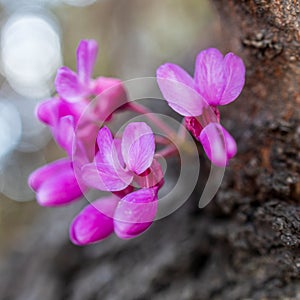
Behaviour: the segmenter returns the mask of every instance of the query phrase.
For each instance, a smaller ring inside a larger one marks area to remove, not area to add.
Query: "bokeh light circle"
[[[48,95],[51,88],[50,80],[52,79],[58,67],[62,64],[60,40],[57,24],[51,16],[46,14],[16,13],[11,15],[3,27],[1,33],[1,59],[2,71],[8,80],[11,86],[20,94],[30,97],[44,97]]]
[[[63,0],[65,3],[69,5],[81,7],[90,5],[96,2],[96,0]]]

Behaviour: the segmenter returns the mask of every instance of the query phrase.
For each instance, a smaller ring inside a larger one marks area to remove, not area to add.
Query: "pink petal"
[[[69,157],[72,157],[72,151],[73,143],[75,136],[75,129],[74,118],[71,116],[65,116],[60,119],[58,127],[53,129],[53,133],[55,137],[58,144],[68,153]]]
[[[93,158],[94,160],[95,152],[95,147],[94,143],[89,143],[92,145],[88,147],[84,145],[81,139],[77,137],[77,133],[76,131],[75,139],[73,145],[72,154],[73,168],[75,172],[75,174],[81,174],[81,170],[83,166],[89,163]],[[93,148],[93,151],[90,149]]]
[[[94,40],[82,40],[79,44],[78,48],[77,49],[77,69],[79,80],[82,84],[89,85],[92,75],[98,52],[98,46],[96,41]]]
[[[205,104],[202,98],[199,94],[195,89],[194,81],[191,76],[178,66],[173,64],[168,63],[159,67],[157,71],[157,81],[160,89],[164,97],[167,101],[170,107],[174,109],[178,113],[184,116],[197,116],[202,114],[202,109]]]
[[[70,238],[73,243],[77,245],[85,245],[101,241],[107,237],[112,233],[114,228],[112,216],[118,203],[118,197],[111,196],[94,201],[93,203],[85,207],[74,219],[70,227]]]
[[[242,90],[245,82],[245,67],[242,59],[232,53],[228,53],[224,59],[224,76],[226,80],[226,85],[220,101],[218,105],[224,105],[229,103],[233,101],[238,97]]]
[[[87,164],[83,166],[82,171],[82,177],[85,184],[90,187],[93,188],[104,191],[120,191],[125,189],[132,182],[133,176],[129,173],[120,170],[116,170],[113,165],[107,164],[98,164],[90,163],[92,164]]]
[[[76,144],[76,145],[83,149],[80,149],[81,154],[84,154],[88,159],[86,162],[94,161],[93,160],[95,156],[95,153],[98,149],[96,144],[95,146],[95,142],[97,139],[99,128],[98,120],[96,119],[91,119],[90,117],[90,113],[89,108],[90,110],[91,105],[87,105],[87,109],[83,109],[82,111],[82,115],[77,123],[75,121],[75,132],[76,140],[75,138]]]
[[[121,199],[116,209],[114,216],[114,229],[117,236],[124,239],[132,238],[140,234],[146,230],[152,223],[155,217],[157,210],[158,203],[157,194],[157,189],[142,189],[127,195]]]
[[[234,139],[220,124],[216,123],[211,123],[205,127],[202,131],[200,135],[199,139],[202,144],[206,154],[211,161],[217,166],[222,167],[226,166],[227,162],[231,158],[236,154],[237,150],[236,143]],[[225,140],[225,145],[224,143]]]
[[[223,55],[218,49],[210,48],[199,53],[196,60],[195,73],[195,80],[197,87],[197,89],[201,95],[209,104],[214,106],[219,105],[220,101],[226,85],[226,80],[223,69]]]
[[[146,123],[142,122],[137,122],[128,124],[124,131],[122,139],[122,154],[126,165],[128,169],[138,174],[142,173],[151,166],[153,160],[155,149],[155,142],[154,135],[150,127]]]
[[[73,117],[75,122],[77,122],[86,107],[87,103],[83,101],[75,103],[70,103],[60,98],[52,98],[38,104],[36,111],[36,115],[39,120],[48,125],[53,126],[57,126],[59,119],[65,116],[70,115]]]
[[[52,178],[65,169],[69,169],[72,167],[71,162],[68,158],[63,158],[48,164],[36,170],[29,176],[28,181],[29,186],[35,191],[37,191],[42,184],[50,178]]]
[[[37,199],[38,203],[42,206],[58,206],[67,204],[76,200],[82,196],[83,192],[79,186],[72,167],[62,169],[48,177],[39,187],[37,191]]]
[[[113,154],[118,158],[118,162],[120,162],[120,166],[124,167],[125,165],[125,164],[122,154],[122,147],[121,149],[122,143],[122,139],[118,138],[115,138],[113,144],[113,152],[114,150]]]
[[[82,86],[79,80],[78,79],[77,74],[73,72],[73,71],[66,67],[63,67],[58,70],[56,77],[55,82],[56,89],[59,95],[67,101],[70,102],[76,102],[80,101],[82,97],[86,96],[87,87]]]
[[[83,100],[75,103],[68,102],[63,99],[59,99],[59,104],[58,109],[59,109],[58,113],[58,117],[61,118],[69,115],[73,117],[74,119],[74,123],[77,123],[78,121],[81,117],[84,112],[84,111],[88,105],[88,102],[83,99],[80,100]]]
[[[99,151],[96,155],[95,160],[97,165],[100,164],[106,165],[106,164],[110,165],[114,168],[116,172],[120,172],[121,175],[123,170],[124,172],[124,161],[121,150],[121,140],[116,138],[114,140],[109,129],[106,126],[99,130],[99,131],[97,139],[97,143]]]
[[[97,143],[99,150],[96,157],[96,162],[99,163],[111,163],[112,161],[112,150],[116,148],[113,147],[114,141],[113,143],[114,140],[112,135],[108,127],[105,126],[99,130],[97,138]]]
[[[39,103],[36,108],[36,112],[35,112],[38,119],[42,122],[48,125],[54,126],[56,124],[58,116],[58,112],[59,100],[58,98],[52,98]]]
[[[222,131],[224,136],[224,138],[226,145],[227,158],[228,160],[235,156],[237,152],[237,145],[235,140],[230,134],[224,127],[222,127]]]
[[[83,165],[80,171],[82,179],[82,180],[84,183],[86,185],[91,188],[97,189],[98,190],[109,191],[107,188],[107,187],[100,176],[96,166],[95,163],[90,163]]]

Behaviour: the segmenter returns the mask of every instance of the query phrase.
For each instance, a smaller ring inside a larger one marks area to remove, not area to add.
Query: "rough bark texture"
[[[220,13],[224,39],[228,42],[228,47],[243,57],[247,66],[247,81],[245,90],[234,108],[223,112],[228,116],[227,128],[231,129],[239,144],[239,153],[227,173],[221,189],[213,203],[203,210],[198,211],[196,201],[191,201],[171,216],[157,223],[144,235],[134,240],[125,242],[113,238],[101,244],[85,248],[77,248],[68,242],[65,228],[77,208],[47,212],[24,238],[21,251],[19,243],[13,255],[0,267],[0,300],[44,300],[165,299],[300,299],[300,206],[300,87],[300,1],[288,0],[254,0],[250,1],[214,0],[215,4]]]

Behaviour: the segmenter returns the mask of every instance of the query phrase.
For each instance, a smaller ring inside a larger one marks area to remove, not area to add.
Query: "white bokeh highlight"
[[[19,93],[25,96],[32,97],[46,97],[49,93],[53,85],[52,81],[58,67],[62,64],[60,40],[58,29],[53,18],[49,15],[37,14],[25,14],[18,13],[11,15],[1,30],[1,60],[2,72],[9,82],[12,87]]]
[[[64,0],[62,1],[69,5],[81,7],[90,5],[96,2],[96,0]]]

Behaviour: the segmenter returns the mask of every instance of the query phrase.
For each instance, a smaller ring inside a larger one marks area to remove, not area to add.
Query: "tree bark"
[[[221,112],[226,118],[227,127],[237,139],[239,152],[226,173],[223,184],[214,201],[202,211],[197,209],[198,192],[196,190],[190,202],[168,218],[155,223],[143,236],[130,241],[123,241],[113,238],[94,246],[79,248],[70,244],[66,229],[71,218],[77,211],[79,207],[46,211],[23,240],[21,251],[19,243],[11,257],[0,266],[0,300],[88,300],[179,299],[300,299],[300,254],[299,250],[300,232],[300,119],[300,2],[292,0],[243,0],[213,0],[220,14],[224,49],[235,52],[244,59],[247,69],[246,87],[238,101]]]

